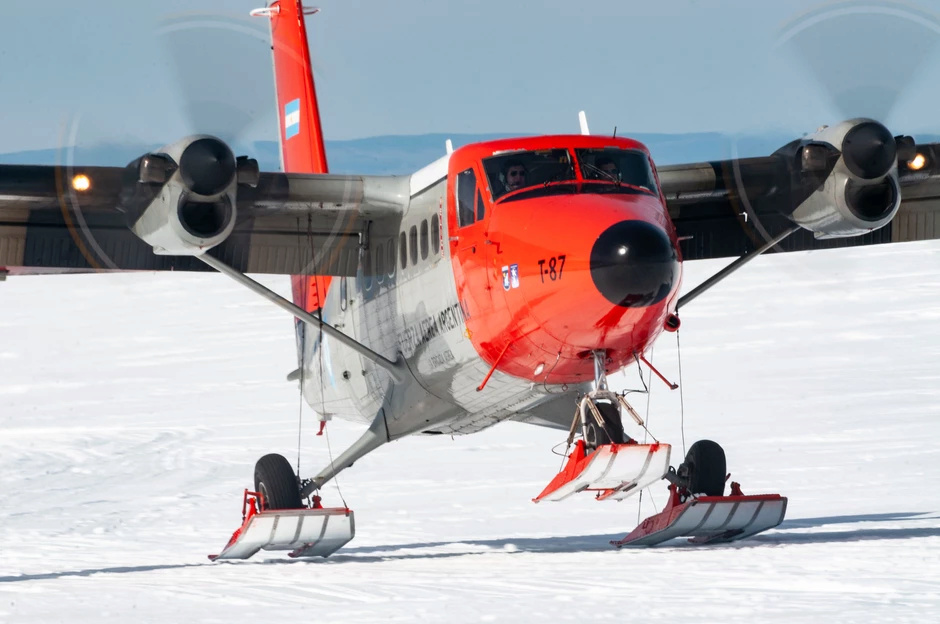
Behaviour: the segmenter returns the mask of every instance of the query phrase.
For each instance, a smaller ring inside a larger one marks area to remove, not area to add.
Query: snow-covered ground
[[[340,476],[341,495],[356,512],[357,538],[328,560],[295,561],[262,553],[247,562],[211,564],[205,555],[219,551],[240,521],[240,497],[258,457],[273,450],[297,459],[298,394],[284,378],[295,362],[290,320],[283,312],[219,275],[150,274],[11,278],[0,287],[0,622],[223,622],[304,617],[316,621],[622,621],[775,622],[934,621],[940,607],[940,242],[762,258],[685,309],[681,333],[686,442],[707,436],[724,444],[733,476],[748,493],[778,491],[790,498],[788,517],[781,527],[743,543],[713,547],[670,546],[617,552],[607,545],[665,502],[664,486],[620,504],[583,499],[536,505],[530,502],[561,465],[551,450],[564,433],[510,423],[470,437],[409,439],[384,447]],[[653,433],[682,453],[679,394],[655,382],[648,413]],[[327,438],[314,437],[315,419],[305,410],[301,466],[307,474],[328,462]],[[675,337],[666,335],[655,349],[654,361],[670,378],[678,378]],[[327,429],[334,454],[358,435],[358,427],[335,421]],[[724,262],[687,264],[687,284],[696,284]],[[619,385],[636,386],[636,371],[631,369]],[[341,503],[334,485],[325,502]],[[284,279],[264,279],[283,291]]]

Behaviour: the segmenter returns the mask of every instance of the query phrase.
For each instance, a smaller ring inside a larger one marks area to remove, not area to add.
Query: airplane
[[[768,156],[656,167],[646,146],[629,138],[591,134],[582,115],[580,134],[511,138],[465,145],[408,176],[330,175],[309,54],[305,16],[313,12],[298,0],[277,0],[251,13],[271,24],[282,172],[261,172],[256,160],[235,154],[223,140],[209,135],[190,135],[120,167],[0,165],[0,276],[100,271],[219,271],[293,315],[299,366],[290,375],[324,426],[332,417],[364,423],[363,435],[317,474],[303,479],[280,454],[265,455],[255,466],[253,489],[243,492],[243,523],[216,559],[247,558],[261,550],[287,550],[293,556],[328,556],[354,538],[354,513],[346,507],[323,507],[319,492],[327,482],[380,446],[409,435],[468,435],[509,420],[568,431],[568,460],[535,500],[556,501],[587,491],[600,500],[622,500],[665,478],[669,484],[670,504],[613,546],[652,545],[685,535],[702,544],[734,541],[774,527],[783,520],[788,500],[776,494],[746,496],[736,482],[727,487],[726,457],[718,443],[697,441],[674,469],[669,443],[640,443],[625,430],[624,421],[646,426],[623,394],[610,388],[608,375],[636,364],[673,386],[644,356],[663,333],[678,331],[683,307],[763,253],[940,239],[940,145],[894,135],[876,119],[852,118],[793,140]],[[700,285],[681,295],[683,261],[729,257],[737,259]],[[292,299],[283,298],[247,275],[262,273],[291,276]]]

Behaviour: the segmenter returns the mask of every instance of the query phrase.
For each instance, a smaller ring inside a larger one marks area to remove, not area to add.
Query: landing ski
[[[218,554],[209,556],[210,560],[248,559],[260,550],[277,551],[289,551],[289,557],[327,557],[349,542],[355,535],[354,515],[351,509],[314,507],[298,509],[264,510],[263,496],[259,493],[245,490],[243,502],[243,524],[235,532],[223,550]]]

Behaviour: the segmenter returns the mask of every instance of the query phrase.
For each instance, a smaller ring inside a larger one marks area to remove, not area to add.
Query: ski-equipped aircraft
[[[607,375],[636,363],[659,375],[644,356],[662,333],[678,330],[681,307],[762,253],[806,250],[940,238],[940,144],[918,144],[909,136],[896,136],[874,119],[852,118],[792,141],[766,157],[656,167],[645,145],[625,137],[591,135],[582,116],[582,134],[513,138],[466,145],[407,176],[333,175],[328,170],[301,0],[279,0],[251,13],[270,22],[283,172],[266,172],[213,135],[191,135],[138,158],[125,167],[1,165],[0,170],[0,275],[101,271],[218,270],[294,315],[299,367],[291,376],[323,423],[334,417],[359,421],[368,427],[359,439],[314,476],[296,475],[285,457],[271,454],[257,461],[253,490],[243,493],[243,524],[218,557],[245,558],[263,548],[288,550],[294,556],[330,555],[355,534],[351,509],[322,507],[318,491],[335,475],[385,443],[410,435],[470,434],[509,419],[568,431],[569,459],[535,500],[557,501],[587,490],[600,500],[621,500],[665,478],[671,493],[669,505],[614,546],[649,545],[686,534],[703,543],[740,539],[777,525],[783,520],[787,500],[779,495],[745,496],[736,482],[726,488],[726,461],[721,447],[708,439],[696,442],[675,469],[668,443],[641,444],[627,433],[624,423],[644,424],[624,395],[608,386]],[[680,296],[683,261],[734,256],[738,258],[712,278]],[[252,273],[291,275],[293,300],[284,299],[246,275]]]

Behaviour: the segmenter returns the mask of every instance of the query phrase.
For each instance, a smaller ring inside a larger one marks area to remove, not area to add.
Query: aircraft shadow
[[[199,563],[134,566],[121,566],[9,576],[0,576],[0,583],[6,583],[74,577],[86,577],[98,574],[124,574],[219,565],[266,565],[367,563],[411,559],[440,559],[498,553],[566,553],[613,552],[609,541],[620,539],[630,531],[613,534],[580,535],[537,538],[517,538],[420,542],[346,548],[325,560],[319,558],[303,559],[274,558],[243,562]],[[891,513],[833,516],[787,520],[774,530],[747,540],[726,545],[695,546],[678,539],[654,548],[660,550],[699,548],[741,548],[796,544],[812,544],[882,540],[897,540],[940,536],[940,526],[928,527],[861,528],[811,533],[795,533],[794,530],[866,522],[901,522],[909,520],[940,520],[940,515],[921,512],[897,512]],[[449,547],[449,552],[410,552]]]
[[[168,564],[137,566],[119,566],[78,570],[72,570],[10,576],[0,576],[0,583],[11,583],[27,581],[44,580],[73,577],[87,577],[99,574],[123,574],[187,568],[208,566],[213,564],[194,563],[192,564]]]
[[[838,531],[816,533],[790,534],[783,533],[759,535],[737,544],[741,547],[768,545],[805,544],[870,541],[891,540],[931,537],[940,537],[940,527],[926,527],[924,528],[866,529]]]
[[[936,519],[940,517],[927,512],[893,512],[889,513],[866,514],[835,516],[829,516],[814,518],[802,518],[786,520],[776,528],[777,531],[818,527],[835,524],[843,524],[861,522],[881,522],[900,521],[914,519]]]
[[[894,513],[862,514],[786,520],[772,532],[756,536],[738,545],[742,547],[779,544],[804,544],[904,539],[940,536],[940,526],[926,527],[859,528],[811,533],[792,533],[793,530],[860,523],[899,522],[914,520],[940,520],[940,515],[929,512],[892,512]]]
[[[441,558],[463,556],[499,551],[511,554],[515,552],[538,553],[573,553],[611,550],[610,541],[620,539],[630,531],[616,534],[607,534],[536,538],[445,541],[348,548],[327,560],[334,563],[365,562],[420,558]],[[734,548],[791,544],[810,544],[878,540],[896,540],[929,537],[940,537],[940,526],[928,527],[861,528],[813,533],[791,533],[795,530],[864,522],[896,522],[908,520],[929,520],[940,519],[938,515],[921,512],[894,512],[889,513],[836,516],[787,520],[773,531],[731,544],[707,546],[706,548]],[[656,547],[657,549],[702,548],[688,543],[680,538]],[[467,550],[442,553],[409,553],[405,551],[447,547],[456,549],[467,545]],[[480,551],[470,547],[481,547],[492,550]]]

